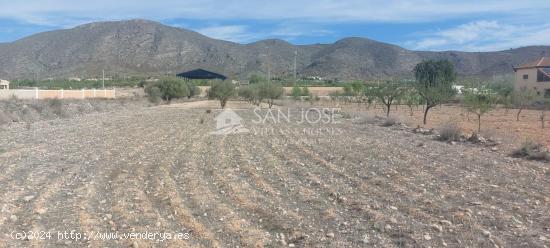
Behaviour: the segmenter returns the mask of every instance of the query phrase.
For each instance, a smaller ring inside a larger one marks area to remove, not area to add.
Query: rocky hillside
[[[382,78],[387,76],[409,74],[414,65],[424,59],[437,58],[446,58],[454,62],[459,73],[466,75],[489,76],[494,74],[511,73],[513,65],[532,60],[544,53],[550,54],[550,46],[528,47],[496,52],[471,53],[465,52],[433,52],[411,51],[397,46],[361,38],[345,38],[333,44],[296,46],[281,40],[264,40],[246,45],[213,39],[192,31],[163,25],[159,23],[145,20],[129,20],[131,21],[91,23],[70,29],[40,33],[11,43],[0,44],[0,78],[98,77],[103,69],[110,75],[153,75],[172,74],[197,68],[209,69],[236,78],[244,77],[255,72],[267,72],[269,67],[273,75],[282,77],[292,75],[294,52],[298,51],[298,75],[303,76],[320,76],[329,78],[354,79]]]

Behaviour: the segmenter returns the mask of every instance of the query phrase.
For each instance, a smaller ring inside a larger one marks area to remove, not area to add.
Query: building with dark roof
[[[182,77],[183,78],[192,80],[193,79],[206,79],[210,80],[215,79],[226,80],[227,78],[226,76],[213,72],[202,69],[197,69],[193,70],[177,74],[178,77]]]

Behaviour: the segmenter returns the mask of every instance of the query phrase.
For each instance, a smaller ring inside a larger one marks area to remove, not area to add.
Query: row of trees
[[[390,116],[391,106],[397,103],[408,106],[412,114],[415,107],[423,104],[423,123],[426,124],[429,111],[433,108],[449,101],[458,93],[453,86],[456,76],[452,63],[445,60],[434,61],[430,60],[418,64],[414,69],[415,80],[391,80],[383,83],[371,84],[355,83],[347,84],[343,91],[330,96],[344,99],[348,101],[356,100],[358,103],[365,102],[369,105],[373,102],[380,102],[386,107],[386,116]],[[538,99],[533,91],[527,89],[515,91],[513,84],[506,82],[493,82],[488,84],[481,84],[469,83],[462,91],[463,95],[462,102],[466,109],[477,116],[478,122],[478,129],[481,129],[481,119],[484,114],[492,110],[496,104],[502,104],[507,109],[513,107],[518,110],[516,117],[518,121],[522,110],[531,105],[536,101],[541,102],[546,106],[546,101]],[[224,108],[229,99],[237,96],[257,106],[265,101],[271,109],[276,99],[282,98],[284,91],[281,84],[272,82],[261,77],[257,77],[246,86],[237,87],[229,81],[215,81],[210,83],[211,87],[208,92],[208,98],[219,100],[221,107]],[[200,93],[199,88],[189,81],[173,77],[175,78],[165,78],[145,86],[145,90],[152,102],[158,102],[160,98],[170,103],[172,99],[185,97],[189,98]],[[291,94],[296,99],[306,96],[310,96],[309,90],[305,87],[293,87]],[[544,108],[540,116],[542,124],[544,119]]]
[[[166,77],[161,79],[156,82],[151,82],[144,86],[144,89],[150,101],[154,103],[159,103],[161,99],[170,103],[172,99],[183,98],[190,98],[196,95],[200,94],[200,89],[195,85],[191,82],[180,78],[174,77]]]
[[[282,97],[284,93],[283,87],[278,83],[274,83],[263,81],[259,81],[261,82],[252,83],[246,86],[239,87],[238,91],[238,95],[247,101],[259,107],[264,100],[268,105],[270,109],[274,105],[274,101]]]
[[[452,86],[456,79],[456,74],[451,62],[445,60],[435,61],[431,60],[420,63],[414,68],[415,80],[391,80],[375,84],[351,84],[345,87],[343,91],[332,95],[347,100],[351,99],[369,104],[376,102],[383,104],[386,110],[386,115],[390,116],[391,106],[398,103],[408,106],[412,114],[415,107],[423,104],[423,123],[426,124],[429,111],[433,108],[449,101],[459,92]],[[478,130],[481,130],[481,119],[484,114],[492,110],[498,104],[504,105],[506,109],[513,108],[517,109],[516,118],[519,122],[521,111],[534,103],[544,104],[541,114],[541,123],[544,118],[544,110],[547,102],[542,98],[537,98],[533,91],[525,89],[515,91],[513,83],[506,81],[500,82],[496,81],[488,84],[480,84],[468,83],[462,91],[462,105],[470,112],[476,115],[478,122]]]
[[[259,79],[258,81],[246,86],[236,87],[236,85],[229,81],[214,81],[210,83],[210,88],[207,93],[208,99],[215,99],[219,101],[222,108],[224,108],[229,100],[234,97],[238,96],[255,105],[259,106],[262,102],[266,102],[270,109],[274,104],[275,100],[281,98],[284,93],[283,87],[278,83],[271,83],[267,81]],[[145,91],[150,101],[154,103],[158,103],[163,100],[169,103],[174,99],[181,98],[190,98],[196,95],[200,94],[200,89],[190,81],[175,77],[165,77],[156,82],[151,82],[145,86]]]

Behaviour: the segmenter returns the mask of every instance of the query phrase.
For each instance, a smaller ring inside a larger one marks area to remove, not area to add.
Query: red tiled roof
[[[533,68],[550,67],[550,57],[542,57],[530,63],[522,64],[514,68],[515,69],[522,69]]]

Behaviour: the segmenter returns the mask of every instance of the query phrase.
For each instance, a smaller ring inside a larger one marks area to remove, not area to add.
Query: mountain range
[[[550,46],[533,46],[494,52],[467,52],[453,51],[437,52],[409,50],[398,46],[363,38],[344,38],[332,44],[294,45],[282,40],[272,39],[246,44],[242,44],[209,38],[196,32],[180,28],[167,26],[157,22],[145,20],[130,20],[126,21],[100,22],[81,25],[74,28],[39,33],[10,43],[0,43],[0,78],[8,79],[23,78],[56,78],[65,77],[98,78],[104,69],[107,75],[126,75],[155,76],[178,73],[189,70],[200,68],[220,73],[232,78],[245,78],[254,73],[265,73],[270,72],[273,77],[289,77],[293,76],[295,52],[298,77],[315,76],[326,78],[347,80],[360,79],[372,79],[411,75],[411,71],[416,64],[426,59],[447,59],[451,61],[460,75],[485,77],[489,76],[512,73],[514,65],[531,61],[543,55],[550,55]]]

